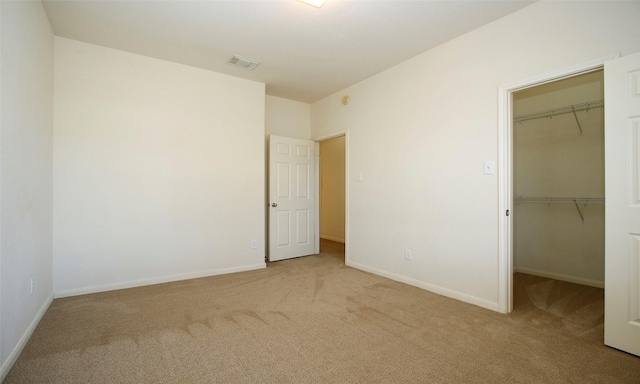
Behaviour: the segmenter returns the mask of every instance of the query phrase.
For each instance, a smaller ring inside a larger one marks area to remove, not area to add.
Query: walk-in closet
[[[513,183],[514,232],[513,241],[514,271],[596,287],[604,287],[604,107],[603,74],[601,70],[584,74],[519,91],[513,97]]]

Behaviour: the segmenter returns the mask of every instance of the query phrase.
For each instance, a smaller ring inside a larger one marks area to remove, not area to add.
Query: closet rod
[[[524,121],[542,118],[550,118],[554,116],[565,114],[573,113],[575,117],[575,112],[584,111],[588,111],[591,109],[600,108],[604,108],[604,99],[599,99],[601,100],[597,100],[574,104],[557,108],[545,110],[528,114],[518,116],[514,117],[513,122],[522,122]]]

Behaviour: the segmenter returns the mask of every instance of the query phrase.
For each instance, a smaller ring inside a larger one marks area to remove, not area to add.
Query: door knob
[[[271,203],[271,206],[275,208],[276,206],[277,208],[277,203]]]

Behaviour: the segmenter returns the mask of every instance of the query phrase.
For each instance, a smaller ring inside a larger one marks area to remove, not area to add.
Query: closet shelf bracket
[[[580,132],[580,135],[583,135],[583,130],[581,126],[580,122],[576,113],[576,111],[575,106],[572,106],[572,111],[577,124]]]
[[[573,201],[575,205],[576,209],[577,209],[581,219],[582,223],[584,223],[584,216],[578,204],[577,200],[574,199]]]

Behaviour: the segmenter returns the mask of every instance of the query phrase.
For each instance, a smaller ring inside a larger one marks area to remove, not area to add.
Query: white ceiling
[[[488,1],[330,0],[320,9],[291,0],[230,0],[186,1],[182,0],[144,1],[72,1],[44,0],[44,6],[56,35],[85,42],[201,68],[266,83],[267,94],[310,103],[371,76],[447,41],[529,5],[533,1]],[[228,60],[235,54],[258,60],[261,64],[252,72],[229,65]]]

